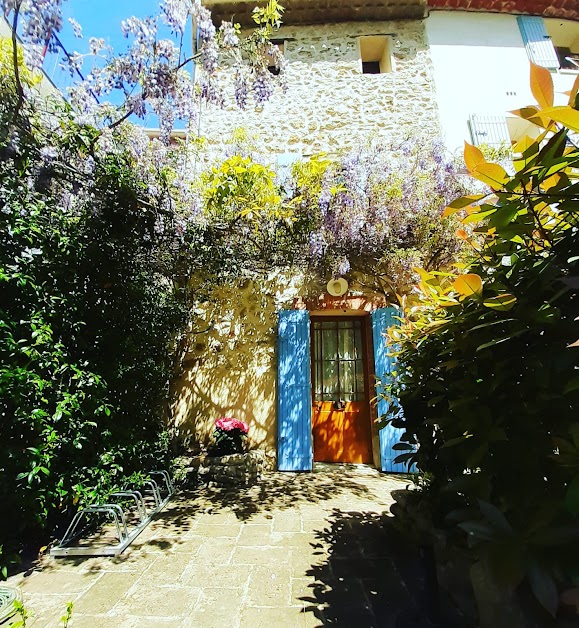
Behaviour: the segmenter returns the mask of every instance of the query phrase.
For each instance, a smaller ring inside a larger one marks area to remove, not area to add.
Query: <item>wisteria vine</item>
[[[271,97],[277,84],[284,84],[284,61],[277,47],[269,43],[270,36],[280,24],[283,8],[274,0],[254,13],[256,28],[249,37],[242,37],[239,25],[224,20],[218,29],[213,24],[210,12],[199,0],[161,0],[159,15],[140,19],[133,16],[122,21],[121,31],[130,44],[125,52],[115,52],[100,38],[89,38],[89,54],[71,53],[64,59],[72,76],[78,76],[87,57],[91,58],[92,66],[86,77],[69,88],[69,100],[82,119],[90,119],[98,127],[116,127],[131,116],[142,119],[150,112],[158,116],[162,142],[168,142],[176,121],[182,121],[188,129],[195,124],[200,98],[220,106],[225,102],[224,86],[218,75],[220,65],[224,59],[234,67],[234,92],[237,105],[246,108],[252,94],[256,104],[261,105]],[[22,41],[26,63],[30,69],[42,68],[44,52],[55,48],[55,37],[63,27],[62,0],[0,0],[0,11],[7,16],[12,16],[12,23]],[[189,20],[195,25],[197,46],[192,56],[185,58],[181,43]],[[168,26],[175,40],[158,36],[161,23]],[[281,71],[276,77],[266,69],[272,58]],[[76,37],[82,37],[82,27],[76,20],[70,19]],[[203,71],[193,72],[193,66]]]

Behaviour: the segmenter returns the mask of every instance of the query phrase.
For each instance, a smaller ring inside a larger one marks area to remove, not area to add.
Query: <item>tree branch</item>
[[[18,48],[17,31],[18,21],[22,0],[18,0],[15,6],[12,27],[12,50],[15,82],[18,99],[14,112],[12,122],[14,125],[24,102],[25,97],[20,77],[20,72],[18,60]]]

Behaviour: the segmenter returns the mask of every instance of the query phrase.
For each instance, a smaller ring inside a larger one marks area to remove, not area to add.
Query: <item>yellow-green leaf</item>
[[[460,302],[450,297],[444,296],[440,296],[437,300],[437,304],[442,307],[450,307],[461,304],[460,303]]]
[[[529,121],[538,126],[543,128],[547,128],[553,123],[547,116],[543,115],[545,111],[540,111],[537,107],[533,106],[529,106],[521,109],[511,111],[512,114],[522,118]]]
[[[502,311],[509,311],[514,305],[516,301],[516,297],[511,294],[505,293],[484,300],[483,303],[484,306],[495,310]]]
[[[553,106],[554,98],[554,89],[551,74],[547,68],[531,63],[530,78],[531,90],[539,106],[544,109]]]
[[[561,180],[561,176],[559,174],[555,174],[547,178],[542,181],[541,186],[545,191],[547,191],[559,184]]]
[[[539,147],[535,140],[531,138],[531,137],[527,135],[522,139],[518,142],[517,142],[513,148],[513,152],[517,154],[521,154],[526,152],[531,146],[536,145],[538,150]]]
[[[477,194],[473,195],[467,195],[455,200],[446,207],[442,215],[443,218],[447,216],[451,215],[460,210],[465,208],[475,202],[485,198],[486,195],[482,194]]]
[[[470,273],[458,277],[453,283],[453,288],[460,294],[467,297],[472,296],[481,296],[483,289],[483,282],[480,276],[476,274]]]
[[[568,106],[561,106],[557,107],[553,107],[542,110],[543,115],[553,120],[562,124],[571,130],[579,132],[579,111]]]
[[[481,164],[487,163],[486,160],[482,152],[476,146],[472,145],[465,141],[464,156],[465,163],[468,169],[471,173]]]
[[[574,106],[576,97],[579,92],[579,75],[578,75],[575,80],[572,88],[568,94],[569,96],[569,104],[570,106]]]
[[[500,188],[509,180],[509,176],[501,165],[491,163],[478,164],[477,168],[471,171],[472,176],[488,184],[494,189]]]
[[[420,275],[421,279],[426,282],[430,281],[434,279],[435,279],[434,275],[423,269],[418,267],[414,267],[413,271]]]

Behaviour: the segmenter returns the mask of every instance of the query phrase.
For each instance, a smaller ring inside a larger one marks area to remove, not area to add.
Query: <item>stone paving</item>
[[[389,511],[392,490],[404,488],[409,482],[401,478],[380,474],[372,468],[354,465],[318,465],[312,474],[268,473],[257,486],[236,489],[208,488],[179,493],[119,558],[44,559],[28,571],[11,577],[8,584],[22,588],[25,606],[35,614],[27,626],[57,626],[68,601],[74,602],[72,628],[128,627],[171,627],[232,628],[341,626],[350,627],[422,627],[431,625],[421,612],[424,592],[423,576],[416,550],[408,546],[393,528]]]

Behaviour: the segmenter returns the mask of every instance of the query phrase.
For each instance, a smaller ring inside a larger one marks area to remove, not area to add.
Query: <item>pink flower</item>
[[[247,434],[249,428],[247,424],[233,417],[220,417],[215,421],[215,426],[220,429],[227,432],[235,429],[239,429],[242,433]]]

